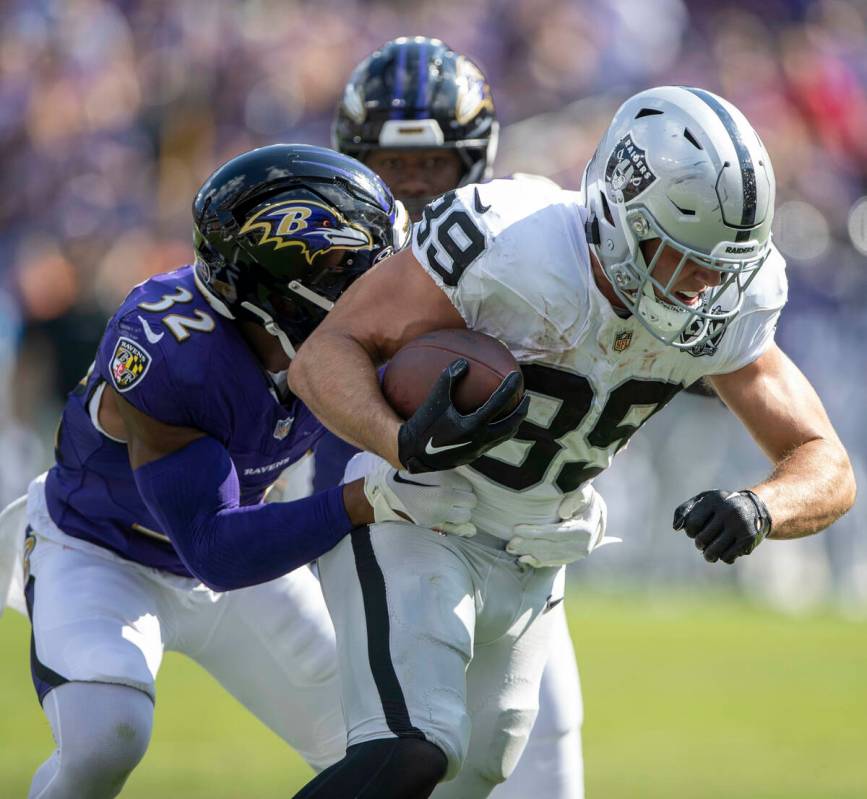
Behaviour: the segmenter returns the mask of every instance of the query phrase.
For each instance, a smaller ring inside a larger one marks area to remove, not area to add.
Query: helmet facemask
[[[763,247],[756,241],[736,242],[720,242],[710,256],[677,241],[666,233],[646,208],[635,208],[624,214],[624,227],[630,257],[620,262],[609,263],[603,268],[615,292],[624,305],[659,341],[680,349],[691,349],[718,335],[740,312],[746,290],[769,254],[769,241]],[[690,261],[705,271],[719,274],[719,284],[706,287],[693,302],[674,290]],[[678,262],[667,279],[656,273],[662,257],[668,247],[679,255]],[[645,258],[640,243],[654,240],[659,242],[649,262]],[[728,253],[732,249],[738,250],[736,255]],[[724,294],[728,302],[721,303]]]

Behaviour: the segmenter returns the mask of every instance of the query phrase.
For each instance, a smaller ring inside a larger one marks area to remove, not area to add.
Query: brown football
[[[491,395],[509,373],[520,370],[518,363],[505,345],[497,339],[482,333],[465,329],[444,329],[425,334],[411,341],[399,350],[387,365],[382,384],[383,394],[397,413],[404,419],[409,418],[425,400],[438,377],[449,364],[458,358],[465,358],[469,364],[469,371],[457,382],[453,398],[454,406],[462,413],[469,413],[479,408]],[[516,399],[515,405],[523,393],[523,387]]]

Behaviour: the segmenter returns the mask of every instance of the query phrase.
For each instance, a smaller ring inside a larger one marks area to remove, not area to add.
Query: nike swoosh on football
[[[156,333],[152,330],[146,319],[139,315],[138,318],[143,328],[146,337],[149,343],[154,344],[160,341],[164,334],[164,332]]]
[[[483,206],[480,196],[478,188],[474,188],[474,201],[475,209],[479,214],[483,214],[487,212],[491,207],[491,205]]]
[[[428,484],[424,484],[403,478],[401,477],[399,472],[395,472],[395,474],[393,478],[394,482],[404,484],[427,488],[431,488],[432,486]]]
[[[425,452],[428,454],[436,454],[440,452],[467,446],[469,442],[465,442],[449,445],[438,446],[434,445],[431,436],[425,447]]]

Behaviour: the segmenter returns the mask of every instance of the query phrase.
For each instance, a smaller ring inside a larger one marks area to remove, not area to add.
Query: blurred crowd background
[[[0,16],[0,501],[7,502],[22,492],[31,477],[51,462],[53,433],[65,395],[86,372],[106,319],[133,284],[191,259],[189,206],[197,186],[220,162],[250,147],[282,140],[327,144],[333,111],[352,68],[369,52],[395,35],[434,35],[478,61],[490,80],[503,129],[496,173],[535,172],[574,188],[602,130],[621,101],[642,88],[665,83],[698,85],[719,93],[740,106],[760,132],[772,156],[778,185],[775,238],[789,262],[790,300],[779,329],[779,341],[817,386],[852,456],[861,485],[867,485],[867,428],[864,397],[867,369],[867,7],[863,0],[706,0],[441,0],[410,3],[355,0],[211,0],[4,0]],[[744,487],[767,471],[766,461],[717,400],[684,396],[647,426],[599,482],[610,508],[610,533],[626,538],[572,571],[574,580],[639,586],[708,582],[738,585],[792,611],[830,600],[852,612],[867,612],[867,499],[824,536],[788,545],[768,543],[734,569],[706,566],[688,542],[669,528],[673,507],[701,489]]]

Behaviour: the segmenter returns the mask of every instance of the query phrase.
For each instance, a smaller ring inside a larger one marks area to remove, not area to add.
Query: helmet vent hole
[[[614,222],[607,199],[604,193],[600,193],[603,210],[603,214],[606,220],[613,228]]]
[[[672,203],[675,207],[682,215],[689,216],[695,216],[697,211],[679,207],[673,200]]]
[[[664,113],[663,111],[649,108],[642,108],[635,116],[634,118],[637,119],[647,116],[656,115],[660,115]]]
[[[684,137],[694,146],[700,150],[704,149],[687,127],[684,130]]]

